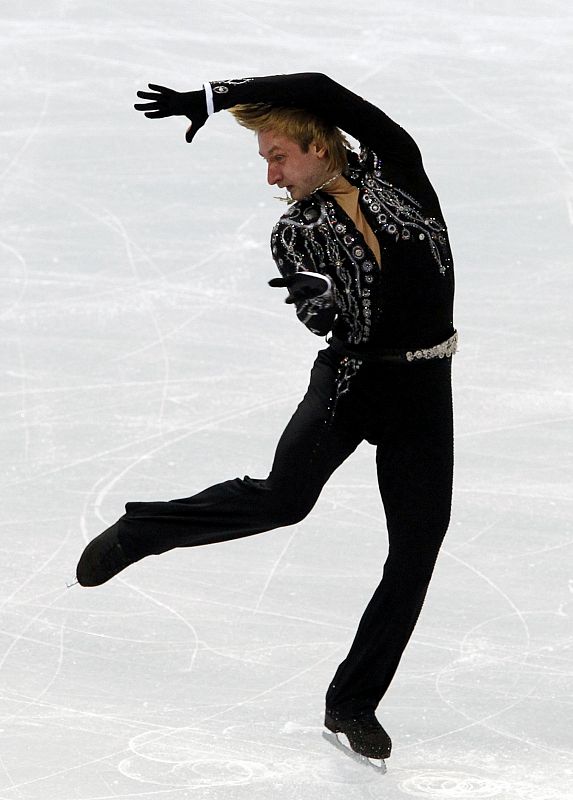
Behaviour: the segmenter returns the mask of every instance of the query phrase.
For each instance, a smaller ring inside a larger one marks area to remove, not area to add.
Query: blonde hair
[[[347,165],[347,151],[351,148],[346,138],[339,129],[304,109],[272,106],[263,102],[253,104],[238,104],[228,110],[240,125],[257,133],[272,130],[296,142],[305,154],[313,142],[319,147],[327,147],[327,167],[334,171],[343,171]]]

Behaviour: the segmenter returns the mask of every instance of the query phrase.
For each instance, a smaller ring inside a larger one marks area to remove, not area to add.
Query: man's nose
[[[274,185],[280,180],[280,176],[279,172],[273,164],[268,164],[267,179],[269,185]]]

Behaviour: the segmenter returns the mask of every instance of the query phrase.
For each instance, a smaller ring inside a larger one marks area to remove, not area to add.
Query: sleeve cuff
[[[207,112],[208,116],[211,116],[214,112],[213,92],[210,82],[204,82],[203,87],[205,92],[205,96]]]

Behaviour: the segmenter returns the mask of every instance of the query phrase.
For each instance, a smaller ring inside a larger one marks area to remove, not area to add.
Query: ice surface
[[[415,0],[318,4],[267,1],[31,0],[3,5],[1,30],[0,191],[2,465],[0,645],[0,800],[93,800],[97,798],[405,798],[409,797],[555,800],[573,796],[571,712],[573,575],[571,239],[573,212],[571,117],[572,11],[566,0]],[[270,228],[284,208],[273,198],[253,137],[221,113],[187,146],[182,120],[148,120],[133,110],[136,91],[151,81],[183,89],[199,88],[203,80],[303,70],[323,71],[378,104],[416,136],[449,223],[457,269],[457,316],[462,348],[455,360],[457,429],[455,498],[452,523],[418,627],[379,714],[396,745],[385,776],[347,758],[321,737],[324,692],[381,572],[387,546],[371,448],[363,446],[332,478],[312,515],[296,527],[215,547],[175,552],[142,562],[99,590],[66,589],[84,543],[122,513],[126,500],[177,498],[234,475],[265,476],[278,436],[302,394],[319,340],[304,329],[266,281],[276,273],[267,247]]]

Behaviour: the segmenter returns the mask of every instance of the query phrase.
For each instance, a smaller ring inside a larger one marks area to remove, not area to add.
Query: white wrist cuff
[[[211,116],[214,112],[213,94],[211,86],[209,82],[204,82],[203,86],[205,93],[206,104],[208,116]]]

